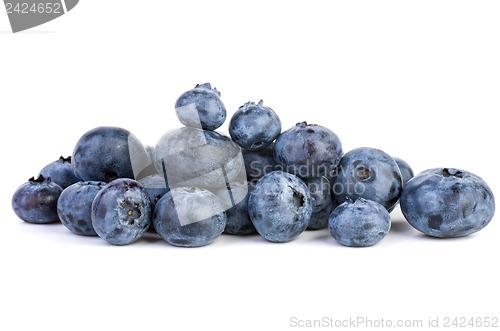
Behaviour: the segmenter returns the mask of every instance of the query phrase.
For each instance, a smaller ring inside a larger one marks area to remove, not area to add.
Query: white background
[[[254,330],[290,330],[290,318],[309,319],[325,318],[421,319],[463,316],[478,317],[499,316],[498,216],[480,233],[461,239],[437,240],[420,235],[406,223],[397,209],[393,214],[393,228],[386,239],[371,249],[341,248],[326,231],[308,232],[288,244],[270,244],[258,236],[238,237],[224,235],[211,245],[200,249],[177,249],[152,236],[126,247],[114,247],[99,239],[74,236],[61,225],[29,225],[17,219],[9,203],[16,188],[60,155],[70,155],[78,138],[86,131],[100,125],[122,126],[132,131],[147,144],[153,144],[165,131],[179,126],[173,106],[178,96],[198,83],[210,82],[220,90],[229,116],[244,102],[262,99],[280,115],[285,130],[301,120],[328,126],[340,136],[345,151],[361,146],[377,147],[408,161],[416,172],[435,167],[456,167],[476,173],[500,196],[498,170],[499,123],[492,117],[500,109],[500,3],[496,1],[248,1],[165,1],[83,0],[69,14],[23,33],[11,34],[6,13],[0,13],[0,95],[2,163],[0,239],[0,330]]]

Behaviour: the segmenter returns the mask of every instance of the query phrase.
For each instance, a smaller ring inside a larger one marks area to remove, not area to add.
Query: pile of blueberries
[[[12,205],[17,216],[27,222],[40,224],[59,221],[74,234],[100,237],[114,245],[130,244],[137,240],[147,231],[155,231],[169,244],[185,247],[197,247],[209,244],[224,232],[235,235],[247,235],[257,232],[270,242],[289,242],[307,229],[314,230],[328,228],[333,238],[344,246],[363,247],[375,245],[386,236],[391,226],[390,212],[399,204],[406,219],[413,227],[429,236],[445,238],[469,235],[483,229],[493,218],[495,207],[493,192],[478,175],[452,168],[434,168],[415,176],[407,163],[378,149],[363,147],[344,153],[338,136],[326,127],[301,122],[282,133],[280,120],[275,112],[261,102],[247,102],[234,113],[229,124],[230,137],[215,131],[226,121],[226,110],[218,91],[206,82],[180,95],[175,105],[177,116],[184,127],[166,132],[154,147],[144,146],[130,131],[115,127],[99,127],[85,133],[78,141],[71,157],[61,158],[42,169],[39,176],[20,186],[13,196]]]

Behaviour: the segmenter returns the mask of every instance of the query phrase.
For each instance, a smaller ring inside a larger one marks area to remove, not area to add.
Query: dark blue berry
[[[311,196],[312,209],[313,213],[318,212],[323,209],[328,205],[332,203],[331,186],[330,182],[325,176],[321,177],[302,179],[308,188]]]
[[[242,153],[245,165],[246,173],[248,180],[255,182],[266,174],[276,170],[276,163],[274,159],[274,143],[272,143],[263,149],[258,151],[250,151],[242,149]]]
[[[259,234],[267,240],[274,242],[287,242],[293,240],[306,229],[310,220],[312,212],[311,198],[308,188],[300,178],[291,174],[281,171],[276,171],[268,174],[261,178],[256,184],[250,195],[248,205],[249,214],[252,221]]]
[[[414,173],[412,169],[408,163],[402,159],[401,158],[393,157],[396,162],[401,172],[403,182],[403,186],[405,186],[408,181],[412,178],[414,177]]]
[[[148,157],[144,147],[138,139],[127,130],[115,127],[99,127],[85,133],[78,141],[74,150],[72,160],[74,166],[75,174],[85,181],[104,181],[108,182],[118,178],[133,178],[147,167]]]
[[[329,180],[325,177],[318,177],[316,178],[302,179],[308,188],[311,196],[312,210],[311,219],[308,225],[308,230],[319,230],[327,227],[328,223],[328,218],[331,212],[337,204],[333,200],[331,193],[331,185]]]
[[[58,160],[51,163],[46,166],[40,171],[40,175],[41,175],[45,178],[51,178],[53,182],[59,185],[64,189],[73,184],[80,181],[79,177],[75,175],[73,166],[71,162],[71,157],[65,158],[61,156]]]
[[[59,198],[57,206],[57,210],[59,218],[64,226],[72,232],[79,235],[92,236],[97,235],[92,225],[91,213],[93,200],[97,194],[107,183],[102,182],[78,182],[64,189]]]
[[[401,209],[408,222],[416,229],[427,235],[435,237],[456,237],[465,236],[480,231],[492,220],[495,210],[495,203],[493,193],[487,184],[477,175],[461,170],[450,168],[437,168],[425,171],[410,180],[404,188],[400,200]]]
[[[333,201],[326,206],[322,209],[311,214],[311,218],[308,225],[307,229],[310,230],[319,230],[328,227],[328,223],[329,217],[331,213],[335,208],[338,205]]]
[[[232,139],[242,148],[251,151],[256,151],[261,150],[273,142],[281,131],[281,121],[275,112],[270,108],[263,105],[263,101],[261,99],[258,104],[251,102],[246,103],[238,109],[232,117],[229,126],[229,132]]]
[[[12,198],[12,207],[17,216],[24,221],[31,223],[41,224],[54,222],[59,220],[57,212],[57,202],[62,191],[61,187],[55,183],[49,178],[45,179],[42,175],[37,178],[38,179],[32,178],[17,189]]]
[[[97,234],[106,241],[114,245],[124,245],[132,243],[139,239],[148,228],[151,222],[151,206],[149,197],[140,183],[131,179],[118,179],[113,181],[101,190],[97,194],[92,205],[92,224]]]
[[[193,127],[208,130],[215,130],[223,124],[226,118],[226,109],[220,98],[220,92],[214,88],[214,90],[208,82],[204,84],[198,84],[195,88],[184,93],[178,98],[175,104],[176,113],[181,123],[188,127]]]
[[[231,188],[230,189],[222,188],[214,192],[218,196],[221,201],[227,217],[227,223],[224,232],[229,234],[240,235],[255,233],[256,229],[250,219],[248,212],[248,204],[249,190],[250,188],[248,182],[244,181],[237,183],[232,183]]]
[[[342,158],[336,172],[335,180],[332,186],[333,195],[339,205],[349,199],[354,200],[358,198],[362,198],[375,201],[383,205],[386,209],[391,210],[396,204],[401,193],[403,183],[402,182],[401,173],[398,166],[392,157],[383,151],[372,148],[365,147],[352,150],[345,154]]]
[[[284,132],[276,139],[275,146],[275,157],[276,161],[282,168],[282,170],[289,172],[303,178],[308,178],[326,176],[334,170],[340,161],[342,154],[342,148],[341,143],[337,135],[330,130],[322,126],[309,124],[302,122]]]
[[[337,207],[331,214],[329,218],[329,229],[332,237],[342,245],[352,247],[364,247],[373,246],[384,238],[390,230],[390,216],[387,210],[379,203],[361,198],[354,201],[350,200],[346,201]]]

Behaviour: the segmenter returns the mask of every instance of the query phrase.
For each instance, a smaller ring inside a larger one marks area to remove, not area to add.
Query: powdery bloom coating
[[[97,234],[93,228],[91,216],[92,204],[97,194],[102,188],[106,186],[106,183],[102,182],[78,182],[66,188],[60,196],[57,205],[57,212],[62,223],[67,229],[76,234],[90,236],[96,236]]]
[[[208,245],[221,235],[224,230],[227,221],[223,206],[219,198],[214,194],[208,190],[194,187],[180,187],[172,189],[159,200],[156,206],[153,221],[154,228],[161,237],[171,245],[183,247],[198,247]]]
[[[343,203],[332,212],[329,218],[329,229],[332,237],[342,245],[350,247],[364,247],[373,246],[384,238],[390,230],[390,216],[387,210],[379,203],[361,198],[354,201],[350,200]]]
[[[50,178],[45,179],[42,175],[37,178],[38,179],[32,178],[27,182],[19,187],[14,194],[12,198],[12,206],[14,211],[19,218],[26,222],[40,224],[49,223],[58,221],[57,208],[57,202],[62,191],[62,188],[58,185],[52,182]]]
[[[92,205],[92,224],[97,234],[106,241],[114,245],[124,245],[132,243],[139,239],[145,231],[149,228],[151,221],[151,209],[150,200],[144,189],[139,182],[131,179],[117,179],[106,186],[97,194]]]
[[[209,83],[195,85],[196,87],[182,94],[177,100],[175,104],[175,107],[178,118],[181,123],[188,127],[193,127],[213,131],[220,127],[224,122],[226,118],[226,110],[224,105],[220,99],[220,92],[214,88],[213,90]]]
[[[255,227],[261,236],[270,241],[275,242],[287,242],[293,240],[307,228],[312,214],[312,206],[310,194],[308,188],[300,178],[291,174],[281,171],[276,171],[268,174],[261,178],[256,184],[249,197],[248,207],[250,218]]]
[[[347,152],[342,158],[336,171],[334,183],[332,183],[332,190],[335,200],[340,204],[349,199],[354,200],[358,198],[362,198],[375,201],[383,205],[387,209],[391,211],[396,204],[400,196],[403,186],[400,169],[392,157],[383,151],[374,148],[362,147]]]
[[[261,100],[257,104],[253,102],[248,102],[239,108],[232,117],[229,126],[229,132],[232,139],[242,148],[251,151],[256,151],[261,150],[272,143],[281,132],[281,122],[277,114],[270,108],[263,105],[263,101]]]
[[[334,170],[340,161],[342,154],[342,145],[337,135],[332,131],[322,126],[309,124],[302,122],[284,132],[276,139],[275,146],[275,160],[281,166],[281,170],[289,172],[302,178],[308,178],[326,176]]]
[[[424,171],[409,181],[403,190],[400,201],[402,212],[409,223],[416,229],[427,235],[435,237],[456,237],[465,236],[480,231],[492,220],[495,210],[495,203],[493,193],[486,183],[477,175],[461,170],[450,168],[437,168]]]

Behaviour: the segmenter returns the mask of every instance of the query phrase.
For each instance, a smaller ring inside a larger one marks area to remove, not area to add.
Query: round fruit
[[[334,170],[340,161],[342,154],[342,148],[341,143],[337,135],[330,130],[322,126],[309,124],[302,122],[284,132],[276,139],[275,146],[275,161],[281,166],[283,170],[303,178],[308,178],[326,176]]]
[[[256,151],[261,150],[273,142],[281,131],[281,121],[275,112],[270,108],[263,105],[263,101],[261,99],[258,104],[251,102],[246,103],[238,109],[232,117],[229,126],[229,132],[232,139],[241,147],[250,151]]]
[[[62,188],[58,185],[52,182],[50,177],[46,179],[42,176],[40,176],[36,179],[32,178],[17,189],[12,198],[12,207],[17,216],[25,222],[41,224],[54,222],[59,220],[57,212],[57,202],[62,191]]]
[[[64,158],[62,155],[59,159],[51,163],[46,166],[40,171],[40,175],[46,178],[51,178],[53,182],[59,185],[64,189],[73,184],[80,181],[79,177],[75,175],[73,166],[71,162],[71,157]]]
[[[117,179],[108,184],[108,185],[98,192],[93,202],[91,216],[92,220],[92,224],[97,234],[106,241],[114,245],[124,245],[132,243],[139,239],[145,231],[149,228],[151,221],[151,207],[150,200],[144,189],[140,183],[131,179]]]
[[[390,230],[390,216],[387,210],[383,206],[376,202],[360,198],[354,201],[350,200],[343,203],[332,212],[329,218],[329,229],[332,237],[342,245],[352,247],[364,247],[373,246],[384,238]]]
[[[402,180],[400,171],[398,166],[392,157],[383,151],[372,148],[365,147],[352,150],[343,156],[337,169],[334,182],[332,186],[332,192],[338,204],[342,203],[349,199],[354,200],[361,198],[375,201],[381,204],[388,210],[392,210],[399,198],[402,190]]]
[[[493,193],[486,183],[477,175],[461,170],[450,168],[437,168],[425,171],[410,180],[404,188],[400,200],[401,209],[408,222],[416,229],[427,235],[435,237],[456,237],[465,236],[480,231],[490,222],[493,217],[495,209],[495,203]]]
[[[102,182],[78,182],[64,189],[59,198],[57,206],[57,211],[62,224],[72,232],[79,235],[92,236],[96,236],[97,234],[92,225],[91,213],[93,200],[97,194],[107,183]]]
[[[77,143],[73,153],[72,161],[74,166],[75,174],[85,181],[104,181],[109,182],[118,178],[135,178],[135,175],[141,173],[147,167],[148,159],[148,155],[142,143],[131,133],[127,130],[116,127],[99,127],[89,131],[82,136]]]
[[[268,174],[261,178],[256,184],[249,197],[248,208],[250,219],[261,236],[270,241],[275,242],[287,242],[293,240],[306,229],[310,220],[312,212],[312,207],[310,194],[308,188],[300,178],[291,174],[281,171],[276,171]]]
[[[175,104],[176,113],[181,123],[188,127],[198,128],[206,130],[215,130],[223,124],[226,118],[226,109],[220,98],[220,92],[214,88],[214,90],[208,82],[204,84],[198,84],[195,88],[184,93],[178,98]]]
[[[221,235],[226,225],[226,216],[220,199],[214,194],[207,190],[194,187],[179,187],[171,190],[160,199],[155,208],[155,215],[153,220],[153,224],[158,234],[171,245],[185,247],[196,247],[208,245]]]

